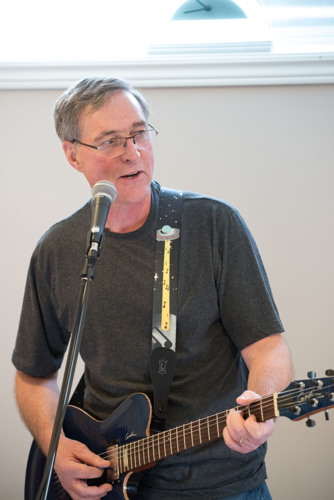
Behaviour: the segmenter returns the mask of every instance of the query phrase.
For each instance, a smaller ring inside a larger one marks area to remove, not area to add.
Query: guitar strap
[[[152,349],[150,357],[150,369],[154,395],[153,406],[155,417],[161,421],[165,420],[167,414],[168,396],[175,369],[176,327],[177,310],[178,268],[182,206],[182,192],[168,189],[161,187],[159,202],[156,235],[155,265],[153,303],[152,330]],[[83,402],[85,383],[83,374],[68,404],[83,408]]]
[[[175,362],[177,310],[178,270],[182,207],[182,192],[168,189],[161,188],[159,201],[158,218],[156,233],[155,268],[154,281],[152,331],[152,350],[150,358],[150,369],[154,393],[153,406],[155,417],[160,420],[165,420],[167,414],[168,396],[175,369]]]

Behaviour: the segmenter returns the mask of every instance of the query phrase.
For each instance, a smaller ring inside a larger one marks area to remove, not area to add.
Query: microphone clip
[[[87,246],[86,256],[83,268],[81,274],[81,279],[90,279],[90,280],[94,279],[95,271],[95,265],[100,255],[100,247],[102,240],[102,236],[99,244],[91,239],[91,231],[89,231],[87,237],[87,243],[86,248]]]

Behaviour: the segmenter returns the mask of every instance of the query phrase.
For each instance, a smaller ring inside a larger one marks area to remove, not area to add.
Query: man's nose
[[[140,153],[135,141],[135,137],[127,137],[129,138],[124,138],[123,149],[123,153],[126,153],[133,156],[139,156]]]

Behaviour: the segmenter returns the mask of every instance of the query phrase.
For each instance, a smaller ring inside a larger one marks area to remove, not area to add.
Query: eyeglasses
[[[76,139],[69,141],[72,143],[77,143],[84,146],[94,149],[98,151],[105,156],[109,158],[117,157],[122,154],[128,140],[132,139],[135,146],[140,150],[145,150],[151,145],[158,134],[158,131],[152,126],[149,123],[145,128],[128,137],[114,137],[102,143],[98,146],[91,145],[80,141]]]

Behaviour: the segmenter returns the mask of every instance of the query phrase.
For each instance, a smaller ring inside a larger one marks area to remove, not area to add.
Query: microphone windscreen
[[[112,182],[105,180],[100,180],[102,181],[98,181],[92,188],[91,191],[92,197],[93,199],[99,196],[105,196],[109,198],[112,204],[114,202],[117,196],[117,192],[116,188]]]

